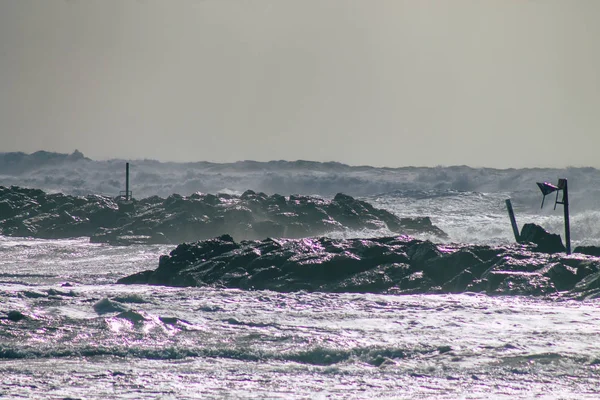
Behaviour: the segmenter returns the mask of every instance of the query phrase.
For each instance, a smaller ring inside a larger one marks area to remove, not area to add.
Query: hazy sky
[[[215,161],[301,159],[387,166],[461,164],[496,167],[551,166],[600,166],[600,0],[585,0],[85,0],[0,0],[0,151],[81,151],[91,158],[149,158],[178,161]]]

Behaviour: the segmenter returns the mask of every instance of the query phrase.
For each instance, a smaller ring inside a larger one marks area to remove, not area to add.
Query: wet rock
[[[469,286],[476,280],[475,275],[468,269],[461,272],[450,280],[443,284],[442,289],[444,292],[451,293],[462,293],[466,291]]]
[[[152,275],[154,272],[154,270],[145,270],[126,277],[122,278],[117,281],[118,284],[145,284],[149,283],[149,279]]]
[[[294,238],[322,235],[337,231],[372,229],[388,229],[396,232],[409,234],[424,233],[445,237],[445,233],[434,226],[428,218],[399,218],[387,211],[375,208],[370,204],[339,193],[332,201],[315,197],[292,195],[287,198],[277,194],[270,196],[249,190],[240,196],[225,194],[214,195],[195,193],[188,197],[174,194],[165,199],[155,196],[141,200],[133,200],[125,204],[118,199],[95,195],[81,197],[58,194],[47,194],[40,190],[15,187],[6,188],[0,186],[0,234],[8,236],[29,236],[41,238],[63,238],[88,236],[92,242],[116,245],[149,244],[174,244],[206,239],[223,234],[231,234],[239,240],[252,240],[270,237],[285,237]]]
[[[447,293],[478,292],[496,295],[561,296],[568,298],[593,298],[600,293],[600,259],[589,256],[550,255],[538,252],[535,247],[516,244],[508,246],[436,245],[428,241],[422,241],[405,236],[383,237],[372,239],[331,239],[327,238],[275,239],[236,242],[228,234],[208,240],[181,244],[168,255],[161,256],[157,270],[137,273],[119,280],[121,284],[150,284],[176,286],[205,286],[235,288],[247,290],[270,290],[282,292],[305,291],[406,294],[413,293]]]
[[[570,290],[578,283],[580,279],[577,275],[577,271],[575,268],[559,263],[555,263],[541,269],[540,272],[551,280],[557,290],[561,291]]]
[[[191,325],[191,323],[185,320],[175,317],[162,317],[162,316],[158,319],[162,322],[167,325],[175,325],[182,324]]]
[[[580,293],[579,296],[576,296],[575,299],[580,300],[591,300],[600,298],[600,289],[594,289],[592,290]]]
[[[414,265],[420,267],[424,266],[425,264],[433,259],[438,258],[442,256],[442,254],[439,250],[436,245],[429,241],[416,241],[411,245],[409,246],[406,252],[411,261],[411,265]]]
[[[127,311],[127,307],[117,302],[111,300],[107,298],[105,298],[95,303],[93,307],[96,312],[101,315],[103,314],[117,312],[122,312]]]
[[[30,291],[28,290],[21,293],[20,292],[20,297],[32,298],[33,299],[47,297],[47,293],[42,293],[38,291]]]
[[[523,226],[520,235],[520,241],[523,243],[533,243],[537,245],[537,250],[546,253],[558,253],[567,251],[562,242],[560,235],[547,232],[546,230],[536,224],[528,223]]]
[[[16,215],[17,215],[18,212],[18,208],[14,206],[11,202],[5,199],[1,201],[0,202],[0,215],[4,218],[11,218]]]
[[[493,271],[486,276],[488,283],[486,290],[488,294],[505,295],[527,295],[540,296],[555,293],[556,289],[549,278],[539,273],[535,272],[507,271]]]
[[[552,260],[545,255],[535,256],[530,252],[514,253],[516,252],[508,252],[480,276],[485,278],[487,274],[493,271],[533,272],[536,271],[552,262]]]
[[[7,315],[7,319],[14,322],[18,322],[22,320],[27,318],[27,316],[26,316],[19,311],[14,310],[10,310]]]
[[[600,247],[596,246],[578,246],[574,249],[573,253],[577,253],[589,255],[597,257],[600,257]]]
[[[488,280],[484,278],[483,279],[479,278],[475,278],[473,281],[468,284],[465,290],[465,292],[486,293],[488,288]],[[454,293],[458,293],[456,292],[451,292]]]
[[[429,217],[417,217],[413,218],[401,218],[398,225],[394,224],[395,220],[388,223],[393,226],[389,229],[399,232],[403,232],[410,235],[417,233],[425,233],[444,239],[448,238],[448,235],[439,228],[433,224]]]
[[[573,292],[583,292],[600,289],[600,271],[584,277],[581,281],[577,283],[573,289]]]
[[[470,268],[475,269],[484,263],[479,258],[467,249],[462,249],[456,252],[433,258],[424,263],[423,270],[432,280],[434,282],[440,285],[451,280],[464,271]]]
[[[126,319],[127,320],[134,324],[139,324],[150,319],[147,315],[141,312],[139,312],[131,310],[127,310],[120,313],[116,315],[116,318]]]
[[[285,226],[277,222],[266,220],[253,223],[252,228],[256,237],[266,238],[269,237],[285,237],[286,228]]]
[[[393,264],[385,264],[369,270],[355,274],[350,277],[343,280],[332,285],[331,290],[326,286],[319,291],[363,293],[382,293],[387,291],[397,283],[399,279],[406,277],[410,272],[410,265],[395,263]]]
[[[597,258],[590,260],[579,260],[565,259],[561,261],[565,264],[573,266],[576,270],[577,281],[580,281],[584,278],[599,271],[600,271],[600,260]],[[576,261],[573,264],[572,261]]]
[[[416,271],[403,278],[398,282],[397,286],[398,290],[393,292],[399,293],[408,294],[426,293],[430,291],[435,285],[433,281],[426,275],[421,271]]]
[[[48,296],[59,297],[75,297],[77,296],[75,292],[71,290],[72,291],[67,292],[58,290],[53,288],[49,288],[51,289],[47,289],[47,292]]]

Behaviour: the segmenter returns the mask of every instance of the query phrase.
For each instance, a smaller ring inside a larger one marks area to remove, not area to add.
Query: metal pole
[[[126,166],[126,187],[125,198],[127,202],[128,200],[129,202],[130,198],[129,192],[130,194],[129,187],[129,164],[127,161]]]
[[[520,241],[520,236],[514,213],[512,206],[511,199],[507,199],[505,200],[508,212],[510,218],[513,231],[516,242],[519,243]]]
[[[564,212],[565,228],[565,232],[566,250],[567,254],[571,254],[570,231],[569,209],[568,190],[567,179],[563,179],[563,202]]]

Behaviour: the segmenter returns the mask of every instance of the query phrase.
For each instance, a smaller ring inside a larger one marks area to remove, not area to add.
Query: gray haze
[[[402,0],[137,0],[0,0],[0,151],[81,151],[91,158],[149,158],[178,161],[213,161],[303,159],[383,166],[463,164],[496,167],[551,166],[600,166],[600,44],[600,0],[454,0],[450,1]]]

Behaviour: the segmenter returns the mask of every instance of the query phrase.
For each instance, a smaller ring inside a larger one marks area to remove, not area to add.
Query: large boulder
[[[560,291],[570,290],[581,280],[577,275],[577,269],[561,263],[554,263],[543,268],[539,270],[542,274],[550,279],[556,288],[556,289]]]
[[[449,281],[467,269],[477,269],[483,262],[475,255],[467,249],[462,249],[452,253],[448,254],[428,260],[423,266],[423,271],[436,283],[441,285]]]
[[[556,293],[556,289],[550,279],[537,272],[507,271],[493,271],[485,277],[488,283],[486,290],[488,294],[501,295],[531,295],[536,296],[547,295]]]
[[[584,254],[593,256],[598,257],[600,257],[600,247],[596,246],[577,246],[574,250],[573,252],[576,253]]]
[[[537,250],[546,253],[556,253],[565,252],[566,249],[562,242],[560,235],[550,233],[540,226],[532,223],[528,223],[523,226],[520,235],[520,241],[523,243],[533,243],[537,245]]]

